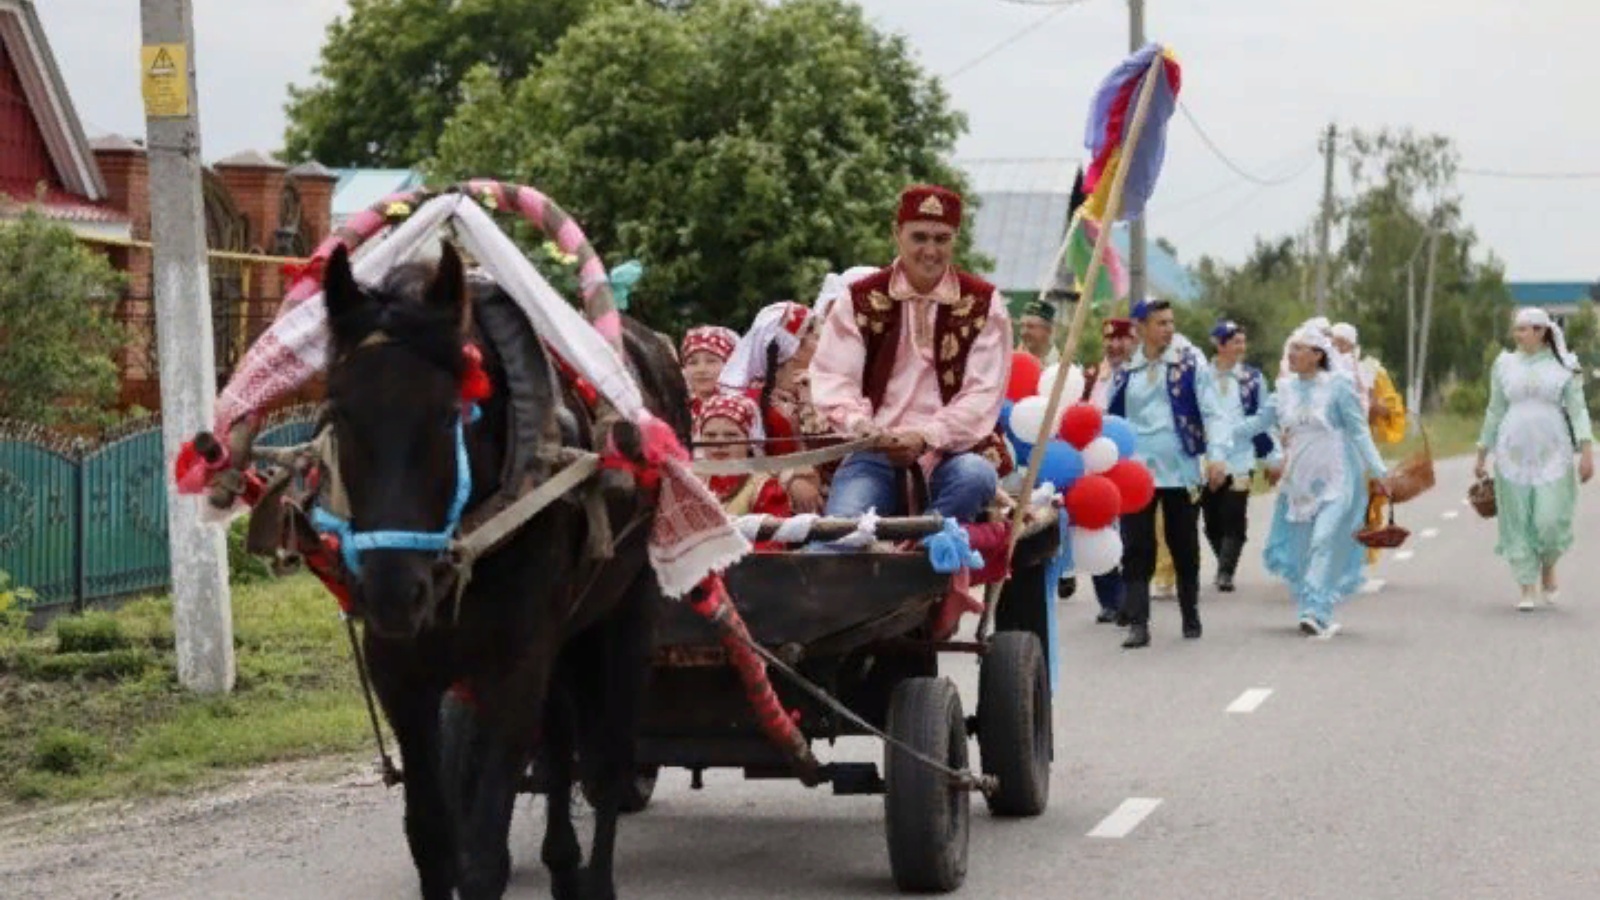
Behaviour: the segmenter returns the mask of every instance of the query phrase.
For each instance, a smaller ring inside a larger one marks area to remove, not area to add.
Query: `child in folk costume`
[[[1492,367],[1490,399],[1478,444],[1476,472],[1481,479],[1487,475],[1486,459],[1491,450],[1494,455],[1494,482],[1499,538],[1496,550],[1510,565],[1521,590],[1518,609],[1532,610],[1540,596],[1552,605],[1557,597],[1556,563],[1573,542],[1572,524],[1579,481],[1588,482],[1594,473],[1592,432],[1577,359],[1567,351],[1563,331],[1542,308],[1519,310],[1514,325],[1515,350],[1501,353]]]
[[[691,414],[697,413],[703,402],[719,393],[718,380],[728,359],[732,355],[740,336],[730,329],[721,326],[705,325],[692,328],[686,333],[680,349],[683,372],[690,392]]]
[[[809,399],[804,396],[808,387],[800,384],[818,344],[815,321],[807,307],[787,300],[764,307],[757,315],[749,331],[738,341],[717,382],[721,390],[744,395],[757,403],[758,415],[755,438],[765,438],[764,451],[772,457],[793,454],[804,448],[801,438],[808,424],[817,424],[808,416]],[[821,478],[813,468],[787,470],[779,477],[798,512],[820,512],[823,503]]]
[[[704,400],[694,419],[695,441],[706,444],[697,450],[702,458],[717,461],[745,459],[756,454],[747,441],[756,433],[759,411],[754,401],[741,394],[723,394]],[[730,516],[762,514],[788,518],[793,510],[786,490],[777,478],[766,474],[712,475],[706,482]],[[757,549],[775,549],[769,546]]]
[[[1288,368],[1260,413],[1241,422],[1234,436],[1241,440],[1277,427],[1288,457],[1279,481],[1279,494],[1264,557],[1268,571],[1287,580],[1297,604],[1301,632],[1313,637],[1330,639],[1341,627],[1332,620],[1333,608],[1357,590],[1363,581],[1364,547],[1354,537],[1364,526],[1369,484],[1387,493],[1387,469],[1375,446],[1352,379],[1332,371],[1336,351],[1326,330],[1302,325],[1288,340]]]

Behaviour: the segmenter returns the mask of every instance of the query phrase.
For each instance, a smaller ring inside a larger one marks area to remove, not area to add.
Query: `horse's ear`
[[[341,243],[335,247],[326,263],[323,280],[323,292],[330,328],[336,340],[341,342],[353,320],[353,315],[363,301],[363,296],[354,278],[349,259],[347,248]]]
[[[465,283],[464,265],[459,254],[451,243],[444,242],[434,279],[426,294],[426,302],[437,309],[454,312],[465,328],[468,296]]]

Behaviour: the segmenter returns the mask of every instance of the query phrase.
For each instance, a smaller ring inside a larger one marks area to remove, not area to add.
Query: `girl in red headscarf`
[[[705,400],[720,393],[718,378],[739,341],[738,333],[721,326],[707,325],[692,328],[686,333],[680,350],[683,372],[690,391],[691,413],[697,413]]]
[[[697,453],[706,460],[731,460],[746,459],[755,454],[748,441],[755,433],[759,411],[754,401],[742,394],[720,394],[704,401],[695,417],[695,441],[702,444]],[[763,514],[787,519],[793,512],[787,491],[779,479],[767,474],[713,475],[706,482],[730,516]],[[758,544],[756,549],[780,549],[776,544]]]

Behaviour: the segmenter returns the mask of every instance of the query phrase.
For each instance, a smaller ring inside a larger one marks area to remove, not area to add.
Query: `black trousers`
[[[1232,538],[1241,546],[1247,541],[1247,516],[1250,492],[1233,489],[1231,478],[1229,483],[1217,490],[1207,488],[1202,496],[1201,505],[1204,521],[1204,533],[1212,551],[1220,556],[1224,539]]]
[[[1132,624],[1148,624],[1150,597],[1149,584],[1155,568],[1157,554],[1156,513],[1158,504],[1162,514],[1166,544],[1174,562],[1180,606],[1192,616],[1198,604],[1200,555],[1198,525],[1199,508],[1188,489],[1178,488],[1157,489],[1154,501],[1143,511],[1122,517],[1121,523],[1124,546],[1122,565],[1125,588],[1122,612]]]

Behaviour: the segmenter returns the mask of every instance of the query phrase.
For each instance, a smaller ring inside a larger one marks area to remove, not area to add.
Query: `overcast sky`
[[[1593,40],[1600,31],[1600,2],[1569,0],[1147,0],[1147,34],[1174,47],[1185,69],[1181,98],[1224,153],[1248,173],[1270,179],[1299,174],[1280,186],[1258,187],[1226,168],[1180,116],[1170,124],[1167,165],[1149,212],[1150,229],[1173,240],[1186,261],[1207,253],[1236,261],[1249,251],[1253,237],[1304,229],[1316,207],[1322,167],[1314,160],[1318,132],[1330,122],[1362,128],[1405,125],[1454,137],[1469,168],[1523,172],[1600,172],[1600,118],[1594,114]],[[1070,157],[1079,155],[1088,98],[1099,80],[1127,49],[1127,10],[1125,0],[1085,0],[1062,10],[1011,0],[866,0],[863,4],[880,27],[906,34],[930,72],[949,75],[1013,34],[1025,36],[947,82],[956,105],[970,115],[971,131],[958,148],[962,157]],[[326,23],[347,6],[343,0],[195,0],[203,145],[209,159],[247,148],[276,149],[281,139],[286,84],[309,80]],[[1520,180],[1462,176],[1467,218],[1516,280],[1593,280],[1600,275],[1600,180]],[[135,0],[37,0],[47,33],[89,133],[141,134],[143,121],[137,82],[138,4]]]

